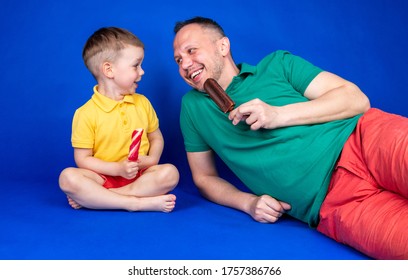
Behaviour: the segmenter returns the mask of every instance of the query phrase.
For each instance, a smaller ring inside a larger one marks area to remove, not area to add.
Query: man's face
[[[174,58],[179,67],[179,71],[180,75],[189,85],[198,90],[203,91],[203,85],[207,78],[213,78],[217,80],[220,78],[224,64],[223,57],[218,48],[219,45],[220,35],[213,30],[203,28],[197,24],[191,24],[186,26],[185,26],[176,34],[173,45],[174,51]]]

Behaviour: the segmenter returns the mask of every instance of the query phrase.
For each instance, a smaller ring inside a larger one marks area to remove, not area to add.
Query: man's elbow
[[[349,84],[350,90],[350,91],[355,93],[354,94],[355,97],[353,101],[355,110],[356,110],[357,114],[363,113],[367,111],[371,108],[370,101],[366,94],[365,95],[358,86],[352,83]]]
[[[200,194],[200,195],[209,200],[211,200],[211,194],[210,189],[211,191],[210,185],[208,181],[205,176],[193,176],[193,181],[196,187]]]
[[[370,101],[368,97],[363,93],[362,92],[361,100],[362,98],[361,102],[360,107],[361,105],[361,113],[363,113],[369,110],[371,107]]]
[[[201,176],[193,176],[193,181],[198,190],[201,192],[204,190],[206,185],[204,181],[205,181],[203,177]]]

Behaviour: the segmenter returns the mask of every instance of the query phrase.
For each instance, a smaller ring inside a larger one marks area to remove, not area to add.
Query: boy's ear
[[[112,64],[109,62],[104,62],[102,66],[102,72],[105,76],[109,78],[113,78]]]

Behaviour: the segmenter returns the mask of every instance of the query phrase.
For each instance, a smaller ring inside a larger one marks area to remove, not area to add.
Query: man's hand
[[[271,106],[267,104],[259,99],[254,99],[241,105],[229,113],[229,118],[235,126],[240,122],[244,121],[250,126],[251,130],[257,130],[261,128],[270,129],[276,128],[280,126],[278,116],[279,118],[279,112],[278,114],[279,107]]]
[[[252,203],[250,209],[250,215],[257,221],[263,223],[275,223],[286,211],[291,209],[291,206],[285,202],[279,201],[268,195],[263,195],[256,198]]]

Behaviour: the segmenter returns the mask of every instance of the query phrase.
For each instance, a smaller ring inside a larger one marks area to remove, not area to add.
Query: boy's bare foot
[[[137,202],[132,205],[130,209],[130,211],[159,211],[166,212],[166,213],[170,212],[174,209],[176,201],[176,196],[172,194],[166,194],[168,195],[163,195],[151,197],[136,197],[137,201]]]
[[[83,207],[71,198],[72,197],[67,196],[69,205],[73,208],[75,209],[79,209]]]
[[[130,211],[155,211],[170,212],[174,209],[176,201],[176,196],[172,194],[166,194],[168,195],[163,195],[151,197],[128,197],[132,198],[132,202],[128,209]],[[71,197],[67,196],[68,202],[70,206],[74,209],[79,209],[83,207],[83,206],[79,204],[74,200]]]

